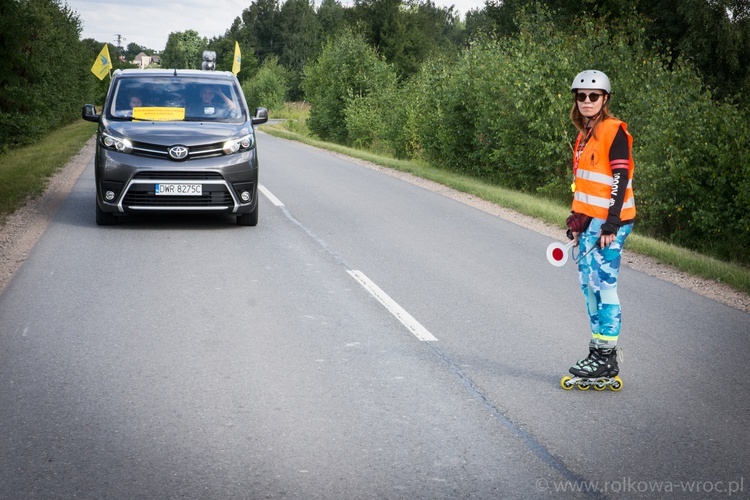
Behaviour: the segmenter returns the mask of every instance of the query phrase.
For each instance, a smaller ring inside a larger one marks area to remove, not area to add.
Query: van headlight
[[[106,147],[110,149],[114,149],[120,152],[127,153],[132,152],[133,148],[132,143],[128,139],[120,138],[111,135],[106,133],[102,133],[101,140],[102,144]]]
[[[250,134],[237,139],[230,140],[224,143],[223,150],[225,154],[232,154],[241,151],[245,151],[251,149],[254,145],[254,137]]]

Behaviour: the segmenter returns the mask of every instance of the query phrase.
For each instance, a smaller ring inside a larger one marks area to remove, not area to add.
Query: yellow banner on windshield
[[[135,120],[162,121],[182,121],[185,117],[185,108],[169,107],[134,107],[132,118]]]

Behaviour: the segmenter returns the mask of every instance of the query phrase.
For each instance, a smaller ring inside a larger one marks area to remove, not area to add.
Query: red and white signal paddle
[[[571,240],[568,244],[563,244],[560,242],[552,242],[547,248],[546,256],[550,264],[557,267],[563,266],[568,260],[569,249],[575,245],[575,240]]]
[[[548,260],[553,266],[560,267],[564,265],[568,259],[568,250],[576,244],[575,240],[571,240],[569,243],[565,244],[558,242],[553,242],[548,246],[546,254]],[[592,246],[583,253],[573,258],[578,262],[580,261],[595,249],[599,242],[599,238]]]

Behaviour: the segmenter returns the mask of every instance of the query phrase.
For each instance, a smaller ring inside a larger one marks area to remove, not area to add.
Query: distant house
[[[140,52],[135,58],[131,63],[138,66],[142,69],[148,68],[151,64],[159,64],[160,60],[160,56],[157,54],[150,56],[144,53],[145,52]]]

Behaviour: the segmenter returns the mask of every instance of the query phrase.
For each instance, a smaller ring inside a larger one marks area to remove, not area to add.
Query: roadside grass
[[[287,102],[278,110],[275,109],[269,110],[269,117],[273,119],[279,119],[305,121],[309,113],[309,104],[302,102]]]
[[[27,202],[43,193],[50,177],[80,151],[83,146],[95,133],[97,124],[80,120],[56,130],[34,144],[10,150],[0,156],[0,223],[4,224],[7,217]]]
[[[269,118],[275,120],[284,120],[284,129],[297,134],[307,136],[311,135],[306,125],[306,121],[309,114],[309,104],[302,102],[287,102],[279,110],[269,110]]]
[[[325,142],[313,137],[307,130],[302,119],[297,117],[278,124],[270,124],[262,126],[262,130],[270,135],[301,142],[317,147],[340,153],[437,182],[462,192],[474,195],[480,198],[564,229],[564,222],[569,213],[569,207],[545,199],[499,187],[468,176],[458,175],[420,162],[400,160],[365,151]],[[651,257],[661,263],[669,265],[683,272],[717,282],[726,284],[750,296],[750,269],[744,266],[722,261],[675,245],[639,234],[636,228],[628,240],[627,250]]]

